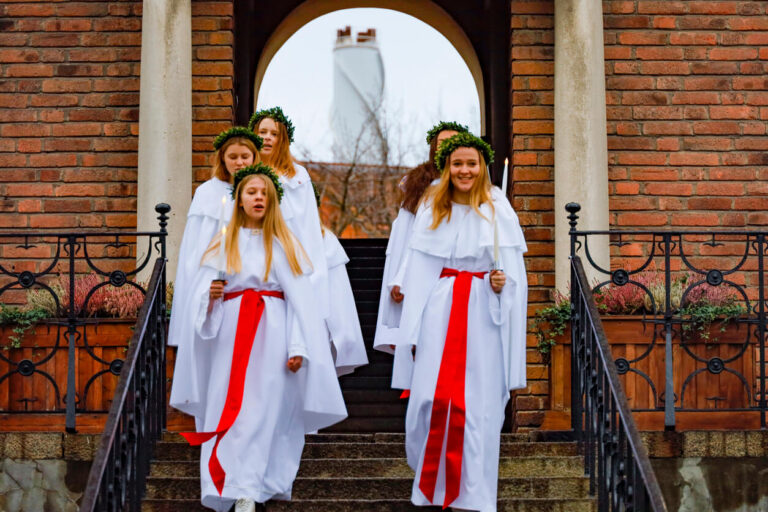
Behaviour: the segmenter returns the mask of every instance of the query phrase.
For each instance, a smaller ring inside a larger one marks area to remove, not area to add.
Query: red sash
[[[254,341],[265,305],[263,297],[267,296],[284,299],[284,293],[277,291],[247,289],[241,291],[224,294],[223,300],[227,301],[242,296],[239,312],[232,359],[230,376],[224,408],[216,430],[212,432],[193,432],[180,434],[193,446],[198,446],[216,436],[216,440],[209,461],[209,470],[213,481],[220,495],[223,490],[226,474],[217,457],[217,449],[220,441],[234,423],[241,409],[247,366]]]
[[[440,277],[455,277],[449,322],[433,402],[430,425],[420,479],[419,488],[429,501],[433,501],[438,471],[446,428],[446,420],[448,420],[448,431],[446,443],[446,493],[442,508],[447,508],[458,496],[460,491],[465,419],[465,385],[468,305],[472,278],[483,278],[486,272],[470,272],[443,268]]]

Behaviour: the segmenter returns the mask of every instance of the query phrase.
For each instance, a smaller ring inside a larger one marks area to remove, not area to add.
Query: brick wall
[[[524,230],[529,251],[526,258],[529,289],[529,317],[549,302],[554,281],[554,215],[561,213],[553,211],[554,195],[554,29],[554,1],[512,1],[512,85],[511,98],[513,206],[517,212]],[[535,348],[537,339],[529,334],[527,355],[528,365],[528,388],[518,393],[515,402],[518,426],[522,430],[533,428],[541,424],[544,409],[548,408],[549,375],[548,368]]]
[[[765,130],[768,110],[768,1],[603,1],[604,13],[611,226],[674,228],[717,227],[760,227],[768,225],[768,137]],[[548,301],[554,280],[553,241],[554,216],[564,212],[553,212],[553,1],[512,1],[512,109],[514,200],[529,242],[528,260],[531,313]],[[528,350],[530,388],[517,398],[520,425],[536,426],[542,417],[539,409],[546,406],[547,372],[535,350]],[[717,252],[710,250],[693,261],[698,262]]]
[[[0,172],[0,229],[135,229],[142,2],[21,2],[0,2]],[[193,30],[194,180],[206,180],[212,137],[233,120],[232,101],[232,0],[193,2]],[[14,247],[2,247],[4,257],[23,258],[16,270],[39,267],[32,259],[52,256],[48,247],[22,254]]]
[[[767,224],[768,195],[768,138],[765,130],[768,111],[768,1],[612,1],[604,3],[605,42],[611,203],[611,222],[612,226],[725,227],[763,226]]]

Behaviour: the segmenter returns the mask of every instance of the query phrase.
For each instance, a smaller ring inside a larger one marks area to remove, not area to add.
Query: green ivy
[[[49,312],[42,308],[22,309],[18,307],[0,305],[0,325],[14,325],[12,333],[9,337],[10,345],[6,345],[1,348],[6,350],[10,348],[20,348],[22,340],[26,332],[39,322],[50,317]]]
[[[725,332],[727,326],[733,321],[746,314],[747,310],[744,306],[737,302],[721,305],[716,305],[706,302],[691,304],[680,310],[682,317],[688,317],[689,322],[683,324],[683,332],[695,331],[705,341],[714,343],[718,341],[716,337],[711,339],[711,327],[715,322],[719,322],[719,332]]]
[[[548,355],[556,344],[556,338],[564,334],[566,328],[571,319],[571,304],[567,301],[562,301],[551,306],[541,309],[535,314],[532,326],[533,330],[538,342],[537,348],[541,354]]]

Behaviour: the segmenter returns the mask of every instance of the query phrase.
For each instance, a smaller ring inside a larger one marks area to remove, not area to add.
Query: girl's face
[[[435,147],[439,148],[441,143],[451,137],[458,134],[458,132],[453,130],[444,130],[440,132],[439,132],[437,136],[437,146]]]
[[[279,140],[280,134],[277,123],[272,118],[264,118],[259,124],[257,133],[264,141],[263,146],[260,151],[265,155],[270,155],[277,144]]]
[[[260,226],[265,216],[268,203],[267,186],[264,178],[257,175],[246,183],[242,189],[240,205],[243,209],[247,217],[257,225]]]
[[[471,191],[480,173],[480,158],[477,148],[460,147],[450,154],[450,178],[455,190],[461,193],[467,193]]]
[[[227,147],[223,156],[226,169],[230,175],[234,175],[238,171],[253,164],[254,159],[254,155],[248,147],[242,144],[234,143]]]

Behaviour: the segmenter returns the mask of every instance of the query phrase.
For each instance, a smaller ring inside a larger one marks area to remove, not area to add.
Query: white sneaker
[[[235,508],[235,512],[255,512],[255,504],[254,500],[247,498],[240,498],[236,500]]]

